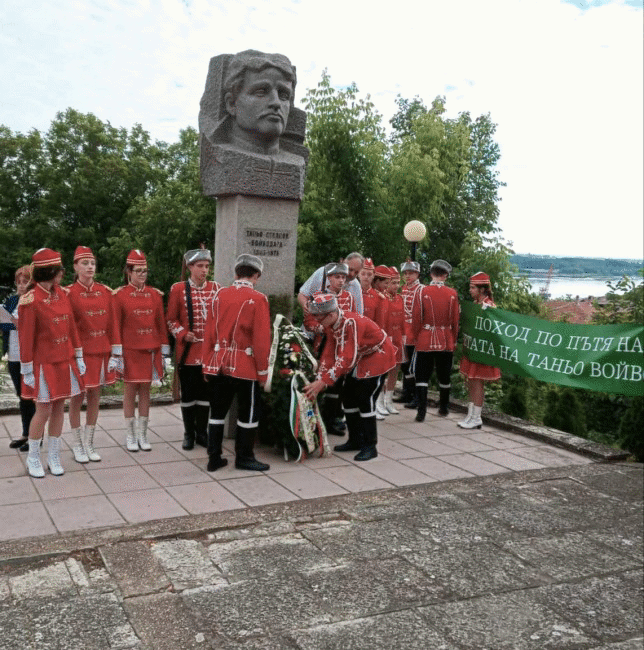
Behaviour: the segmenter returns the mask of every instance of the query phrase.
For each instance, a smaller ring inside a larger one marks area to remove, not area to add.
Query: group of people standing
[[[93,444],[102,386],[124,380],[125,447],[132,452],[152,450],[147,436],[151,384],[162,377],[171,353],[168,333],[174,338],[184,429],[183,449],[190,450],[198,443],[208,449],[208,471],[215,471],[228,464],[222,453],[225,418],[236,396],[238,404],[235,432],[235,467],[264,472],[270,467],[253,456],[259,421],[262,389],[268,377],[271,325],[267,297],[254,288],[264,269],[260,258],[245,253],[236,258],[233,284],[227,288],[209,280],[211,253],[202,248],[186,252],[183,265],[188,277],[172,286],[165,313],[161,291],[147,284],[148,266],[144,252],[134,248],[126,257],[124,285],[114,290],[95,281],[97,266],[92,249],[79,245],[74,254],[74,283],[61,288],[64,271],[60,253],[44,247],[32,256],[32,265],[16,271],[17,294],[4,304],[13,322],[2,327],[8,330],[9,368],[20,402],[24,435],[10,444],[28,452],[27,469],[32,477],[46,476],[40,455],[44,429],[48,428],[47,468],[54,476],[65,473],[60,460],[60,438],[63,427],[65,401],[69,399],[69,420],[73,435],[73,455],[79,464],[102,460]],[[348,441],[335,447],[335,451],[356,451],[355,461],[367,461],[377,456],[377,420],[396,413],[396,400],[416,410],[418,423],[426,419],[428,382],[435,368],[439,386],[439,415],[448,415],[452,360],[457,338],[460,313],[457,292],[445,285],[452,267],[442,259],[431,263],[429,286],[420,284],[420,264],[407,260],[400,269],[379,265],[353,252],[342,261],[319,268],[301,288],[297,298],[304,312],[303,328],[319,361],[316,377],[303,391],[312,400],[325,390],[325,422],[329,432],[341,435],[348,429]],[[499,370],[462,360],[461,369],[467,380],[471,398],[467,417],[458,425],[464,428],[480,428],[484,381],[499,378]],[[482,306],[493,306],[488,275],[479,273],[471,278],[470,293]],[[400,368],[403,373],[403,393],[397,400],[392,396]],[[81,426],[81,406],[86,401],[85,425]],[[404,283],[399,294],[401,272]]]

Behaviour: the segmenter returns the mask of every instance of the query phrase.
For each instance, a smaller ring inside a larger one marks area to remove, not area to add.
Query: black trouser
[[[376,402],[383,386],[386,376],[384,375],[359,379],[354,376],[355,368],[345,379],[342,391],[342,402],[344,407],[349,433],[349,442],[356,442],[363,446],[375,446],[377,442],[376,407]]]
[[[449,389],[451,386],[451,375],[453,359],[453,352],[449,351],[422,351],[416,350],[413,368],[417,387],[428,387],[430,378],[435,368],[439,389]]]
[[[195,435],[207,437],[208,421],[210,406],[210,391],[203,374],[201,365],[178,365],[181,399],[180,403],[186,436],[194,439]]]
[[[322,418],[327,430],[332,429],[336,419],[342,419],[343,414],[342,407],[342,394],[344,383],[344,377],[340,377],[335,383],[324,392],[321,406]]]
[[[414,373],[411,367],[412,362],[415,349],[415,346],[411,345],[404,345],[405,352],[405,356],[407,360],[400,365],[403,379],[407,378],[408,379],[412,378]]]
[[[242,379],[220,374],[209,376],[208,380],[210,399],[210,414],[208,440],[208,455],[221,455],[225,418],[234,400],[237,396],[238,414],[235,431],[235,452],[238,459],[254,459],[253,449],[255,437],[258,427],[261,405],[261,398],[259,382],[252,380]]]
[[[10,361],[8,364],[8,370],[15,388],[16,393],[19,399],[19,405],[23,430],[22,437],[27,438],[29,434],[29,426],[32,418],[35,413],[35,401],[21,398],[21,383],[20,362],[14,362]]]

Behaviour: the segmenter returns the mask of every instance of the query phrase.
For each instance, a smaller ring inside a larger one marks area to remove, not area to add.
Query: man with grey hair
[[[351,252],[343,261],[348,266],[347,282],[344,288],[353,296],[355,303],[354,311],[359,314],[363,314],[363,308],[362,289],[357,277],[364,264],[364,258],[360,252]],[[328,287],[322,286],[325,273],[324,272],[325,267],[320,267],[313,273],[301,287],[298,294],[297,299],[305,314],[308,312],[308,303],[315,293],[319,291],[326,291]]]

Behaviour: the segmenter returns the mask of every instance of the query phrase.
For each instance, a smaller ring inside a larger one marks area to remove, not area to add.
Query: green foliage
[[[585,416],[580,403],[574,391],[568,388],[563,388],[560,392],[554,389],[549,390],[546,397],[546,410],[543,421],[546,426],[579,436],[583,436],[586,432],[586,423]]]
[[[638,462],[644,462],[644,397],[633,398],[631,405],[621,420],[618,433],[621,447],[632,452]]]
[[[524,418],[528,415],[527,392],[526,382],[518,382],[512,384],[504,391],[502,400],[500,406],[503,412],[515,417]]]
[[[635,282],[632,278],[624,276],[617,283],[607,282],[609,291],[606,295],[606,305],[596,305],[597,309],[592,321],[598,324],[618,324],[633,323],[642,324],[644,320],[644,281]],[[641,276],[644,270],[639,270]]]

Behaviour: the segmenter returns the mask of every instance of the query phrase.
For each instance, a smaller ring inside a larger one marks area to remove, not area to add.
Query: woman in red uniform
[[[99,411],[101,386],[113,384],[115,380],[116,357],[109,358],[112,352],[113,330],[112,289],[94,281],[96,270],[96,259],[90,248],[78,245],[73,260],[76,281],[67,288],[68,294],[84,353],[84,358],[87,368],[84,379],[87,404],[85,431],[81,427],[81,410],[84,394],[78,394],[71,398],[69,408],[69,420],[74,436],[73,452],[75,460],[80,463],[102,460],[92,444]]]
[[[374,292],[378,295],[381,300],[382,323],[377,324],[386,331],[386,327],[389,317],[388,311],[389,307],[389,302],[386,296],[391,278],[391,272],[388,266],[382,265],[377,265],[374,270],[374,275],[372,283]],[[383,389],[380,392],[376,404],[376,420],[384,420],[390,413],[385,404],[385,389],[383,385]]]
[[[391,274],[391,278],[387,288],[386,296],[388,299],[388,315],[387,324],[385,330],[390,337],[396,349],[396,366],[388,374],[383,392],[385,393],[384,404],[387,411],[391,414],[398,414],[399,412],[395,407],[393,400],[393,395],[401,363],[404,359],[404,325],[405,319],[404,304],[402,296],[398,293],[401,277],[397,267],[390,267]]]
[[[469,361],[466,357],[462,357],[460,371],[465,377],[468,389],[469,397],[468,412],[464,421],[458,422],[458,426],[465,429],[480,429],[482,425],[481,413],[484,399],[484,382],[498,380],[501,376],[499,368]],[[470,278],[469,292],[475,303],[481,305],[483,309],[490,307],[495,307],[492,294],[489,276],[482,272],[478,272]]]
[[[115,348],[116,353],[122,353],[122,374],[125,384],[123,407],[126,424],[126,445],[128,450],[134,452],[139,450],[150,451],[151,447],[147,437],[150,400],[150,389],[152,381],[161,379],[163,375],[163,357],[170,354],[162,300],[162,292],[146,284],[148,270],[146,256],[136,248],[128,254],[124,271],[127,284],[114,291],[115,343],[123,345]],[[135,405],[138,396],[138,428],[135,421]]]
[[[32,288],[21,297],[19,304],[19,330],[21,369],[25,398],[36,400],[36,410],[29,427],[29,451],[27,459],[27,468],[30,476],[42,479],[45,475],[40,458],[40,445],[46,423],[48,423],[48,468],[53,475],[61,475],[65,472],[60,463],[60,437],[63,425],[65,399],[83,392],[83,382],[81,376],[85,371],[82,349],[67,294],[59,285],[64,271],[59,253],[44,247],[32,256]]]

